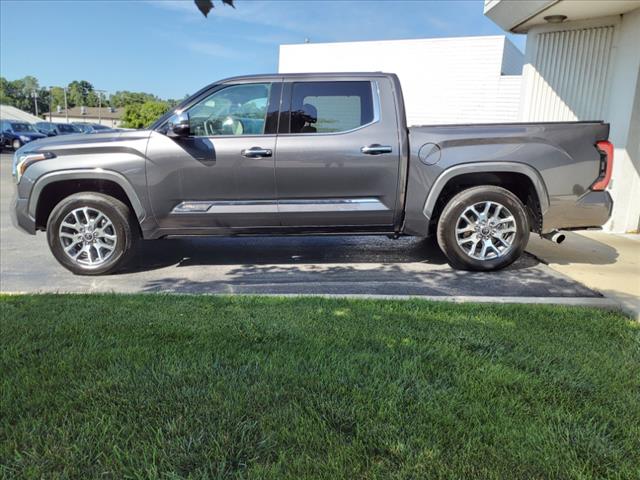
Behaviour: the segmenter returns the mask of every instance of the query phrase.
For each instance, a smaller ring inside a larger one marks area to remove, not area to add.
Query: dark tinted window
[[[293,84],[290,126],[290,133],[327,133],[347,131],[369,123],[373,121],[373,102],[371,85],[369,81],[341,81],[337,82],[299,82]]]
[[[57,127],[58,131],[66,133],[75,133],[80,131],[73,126],[74,125],[66,124],[57,124]]]
[[[29,124],[20,122],[22,123],[11,123],[12,130],[15,132],[32,132],[36,130]]]
[[[94,130],[109,130],[110,128],[106,126],[98,124],[97,124],[92,125],[92,126]]]

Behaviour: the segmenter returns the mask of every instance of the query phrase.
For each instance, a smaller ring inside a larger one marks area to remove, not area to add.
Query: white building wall
[[[64,114],[52,114],[52,122],[58,122],[66,123],[68,119],[68,123],[76,122],[89,123],[100,124],[109,127],[119,127],[122,123],[122,121],[118,119],[101,118],[100,121],[97,117],[75,116],[71,115],[67,118]],[[46,121],[49,121],[49,115],[46,116]]]
[[[638,140],[640,100],[638,89],[640,62],[640,8],[623,15],[590,20],[535,27],[528,31],[525,63],[523,74],[520,116],[521,121],[550,121],[605,120],[611,124],[610,138],[615,147],[613,180],[609,189],[614,200],[614,212],[605,229],[616,232],[637,231],[640,221],[640,164]]]
[[[503,54],[501,70],[501,74],[507,76],[512,76],[516,75],[519,76],[522,74],[524,55],[512,42],[505,38],[503,49]]]
[[[516,121],[519,103],[518,95],[520,75],[504,77],[501,73],[504,67],[509,73],[520,73],[524,56],[503,36],[485,36],[410,40],[284,45],[280,47],[279,69],[280,73],[382,71],[398,74],[402,85],[409,125],[461,123],[483,123]]]
[[[523,120],[530,121],[558,120],[563,121],[602,119],[604,114],[604,104],[614,32],[613,24],[593,27],[572,28],[556,31],[543,31],[536,34],[536,40],[528,54],[532,61],[527,65],[526,80],[527,87],[523,97]]]

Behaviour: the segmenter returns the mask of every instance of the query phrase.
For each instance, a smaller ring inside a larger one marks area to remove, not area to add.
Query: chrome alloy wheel
[[[490,260],[503,256],[512,248],[517,232],[516,220],[509,210],[505,206],[493,201],[477,202],[463,211],[456,223],[456,240],[458,245],[469,257],[479,260]]]
[[[109,259],[115,250],[117,242],[117,235],[112,221],[102,212],[92,207],[83,207],[75,209],[65,216],[59,227],[59,238],[65,253],[73,262],[87,268],[99,267]]]

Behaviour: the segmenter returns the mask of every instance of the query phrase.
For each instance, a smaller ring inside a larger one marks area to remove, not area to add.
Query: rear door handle
[[[387,145],[372,144],[368,146],[363,146],[360,151],[364,154],[372,155],[376,155],[388,153],[392,153],[392,147]]]
[[[272,157],[272,149],[266,149],[259,147],[253,147],[249,149],[244,149],[241,151],[241,155],[248,158],[255,158]]]

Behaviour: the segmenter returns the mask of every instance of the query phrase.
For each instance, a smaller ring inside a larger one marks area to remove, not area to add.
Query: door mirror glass
[[[177,113],[170,118],[167,123],[168,128],[167,131],[167,135],[171,137],[188,137],[190,134],[190,127],[189,114],[186,112],[180,112],[182,113]]]

